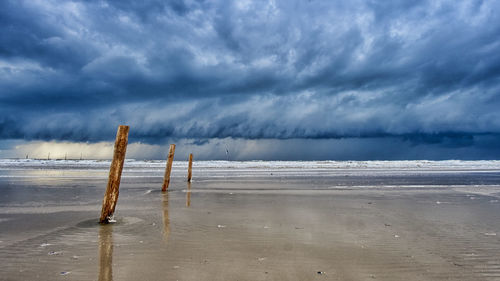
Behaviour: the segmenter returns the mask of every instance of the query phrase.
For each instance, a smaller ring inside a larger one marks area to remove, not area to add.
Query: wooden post
[[[162,191],[166,191],[168,188],[170,180],[170,177],[172,166],[175,150],[175,144],[171,144],[169,148],[169,150],[166,167],[165,172],[164,179],[162,187]]]
[[[109,223],[110,218],[113,216],[118,198],[119,192],[119,188],[123,166],[124,163],[128,139],[129,126],[120,125],[118,129],[115,142],[113,159],[110,168],[109,177],[106,192],[103,199],[102,211],[101,212],[100,223],[103,224]]]
[[[193,155],[192,152],[189,156],[188,172],[187,181],[190,182],[191,182],[192,176],[192,167]]]

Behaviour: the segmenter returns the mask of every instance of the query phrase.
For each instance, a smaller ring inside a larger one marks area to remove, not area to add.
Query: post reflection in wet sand
[[[169,196],[168,192],[163,194],[162,201],[163,214],[164,232],[164,239],[167,243],[170,232],[170,226],[168,204],[168,200]]]
[[[100,259],[99,281],[113,281],[112,272],[112,264],[113,248],[112,225],[101,225],[99,232],[99,251]]]
[[[187,186],[186,201],[186,207],[190,207],[191,201],[191,182],[187,182]]]

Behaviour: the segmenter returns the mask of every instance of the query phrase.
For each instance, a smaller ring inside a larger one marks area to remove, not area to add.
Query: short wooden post
[[[168,188],[170,180],[170,177],[172,166],[175,150],[175,144],[171,144],[169,148],[169,151],[166,166],[163,184],[162,187],[162,191],[166,191]]]
[[[187,181],[190,182],[191,182],[192,178],[192,167],[193,155],[192,152],[189,156],[188,172]]]
[[[113,159],[110,167],[109,176],[107,187],[103,200],[103,203],[101,212],[100,223],[103,224],[109,223],[110,218],[113,216],[118,198],[119,192],[119,188],[123,166],[124,163],[128,139],[129,126],[120,125],[118,129],[115,142]]]

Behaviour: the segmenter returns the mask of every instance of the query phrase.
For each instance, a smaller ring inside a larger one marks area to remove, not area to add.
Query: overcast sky
[[[235,159],[500,159],[500,1],[409,1],[334,1],[330,0],[230,1],[177,0],[173,1],[102,1],[0,0],[0,157],[22,157],[28,153],[44,154],[51,150],[62,149],[76,153],[86,147],[88,157],[99,157],[91,147],[107,147],[113,141],[118,124],[130,125],[130,142],[137,148],[129,157],[164,159],[168,143],[182,143],[181,152],[195,151],[200,158],[224,158],[228,146]]]

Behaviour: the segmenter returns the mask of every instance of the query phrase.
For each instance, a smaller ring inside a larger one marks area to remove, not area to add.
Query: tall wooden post
[[[192,167],[193,155],[192,152],[189,156],[188,172],[187,181],[190,182],[191,182],[192,176]]]
[[[162,191],[166,191],[169,185],[172,166],[175,150],[175,144],[171,144],[169,148],[169,150],[166,167],[165,172],[164,179],[162,187]]]
[[[110,166],[109,177],[107,187],[103,200],[102,210],[101,212],[100,223],[103,224],[109,223],[110,218],[113,216],[118,198],[119,192],[119,188],[123,166],[124,163],[128,139],[129,126],[120,125],[118,129],[115,142],[113,159]]]

